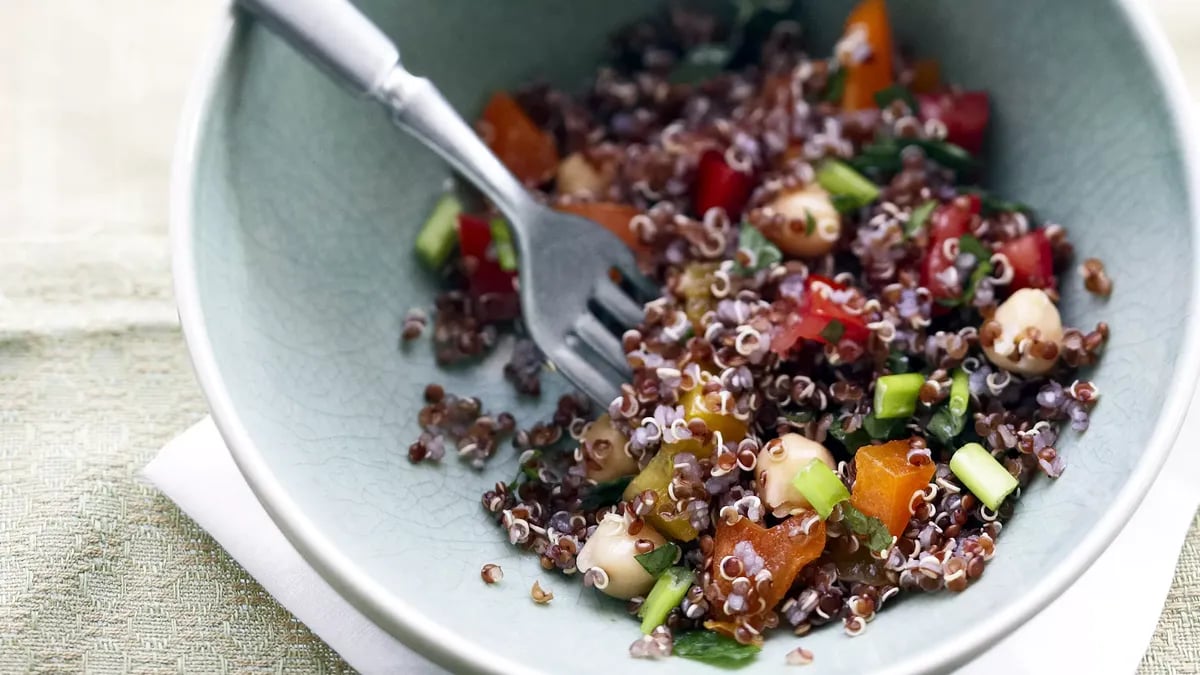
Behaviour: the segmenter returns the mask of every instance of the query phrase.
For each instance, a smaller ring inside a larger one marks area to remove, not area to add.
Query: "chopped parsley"
[[[896,84],[881,90],[875,93],[874,97],[877,104],[881,109],[887,107],[896,100],[902,100],[914,114],[919,111],[918,103],[912,92],[906,87],[902,85]]]
[[[737,271],[742,274],[752,274],[767,268],[783,259],[781,251],[763,235],[761,231],[749,223],[743,222],[739,236],[739,249],[747,254],[751,261],[750,266],[743,266],[739,261],[736,265]]]
[[[829,102],[838,102],[843,98],[844,94],[847,77],[847,71],[843,68],[838,68],[828,78],[825,91],[822,95],[821,100]]]
[[[925,225],[938,205],[937,200],[929,200],[919,205],[913,209],[907,222],[904,229],[904,233],[906,237],[912,237]]]
[[[845,326],[839,319],[831,319],[821,331],[820,336],[831,344],[837,344],[841,339],[845,332]]]
[[[942,406],[935,411],[926,426],[926,431],[947,447],[953,447],[956,437],[964,431],[966,419],[965,414],[957,415],[947,406]]]
[[[812,237],[816,230],[816,220],[810,211],[806,210],[805,212],[806,232],[806,236]]]
[[[843,522],[855,533],[864,537],[866,545],[873,551],[883,551],[889,549],[892,544],[892,535],[882,521],[875,517],[866,515],[860,511],[849,502],[842,502],[842,508]]]
[[[592,489],[581,501],[581,508],[585,510],[593,510],[618,503],[632,479],[631,475],[609,481],[598,483]]]
[[[680,549],[674,543],[667,543],[647,553],[635,555],[634,557],[647,573],[656,578],[675,563],[680,554]]]
[[[674,636],[673,655],[719,666],[734,667],[745,665],[755,658],[762,649],[758,646],[741,644],[734,639],[718,633],[706,630],[693,630]]]

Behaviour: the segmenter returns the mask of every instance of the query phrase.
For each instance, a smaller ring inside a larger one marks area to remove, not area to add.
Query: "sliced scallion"
[[[989,508],[994,511],[998,509],[1006,497],[1018,487],[1018,482],[999,461],[978,443],[968,443],[957,450],[952,457],[949,464],[951,471],[965,486]]]
[[[911,416],[915,411],[920,389],[925,382],[925,377],[918,373],[905,373],[882,376],[876,379],[874,397],[874,414],[877,418],[884,419],[905,418]]]
[[[508,224],[503,218],[494,218],[490,223],[490,229],[494,248],[499,266],[505,271],[515,271],[518,267],[516,254]]]
[[[817,181],[823,188],[836,197],[840,210],[851,210],[868,205],[877,199],[881,191],[876,185],[847,164],[838,160],[830,159],[823,162],[817,172]]]
[[[681,603],[694,581],[694,573],[690,569],[683,567],[670,567],[660,574],[640,609],[639,614],[642,618],[641,629],[643,633],[650,634],[655,628],[664,623],[670,611]]]
[[[418,256],[429,269],[438,271],[446,264],[456,244],[457,238],[457,219],[462,210],[461,202],[452,194],[446,194],[439,199],[430,215],[423,225],[415,241],[415,249]]]
[[[958,368],[953,372],[948,405],[950,412],[956,416],[964,416],[968,410],[969,404],[969,388],[968,375],[962,368]]]
[[[850,494],[839,476],[820,460],[814,459],[810,463],[800,470],[793,480],[793,485],[810,503],[822,519],[826,519],[837,504],[850,498]]]

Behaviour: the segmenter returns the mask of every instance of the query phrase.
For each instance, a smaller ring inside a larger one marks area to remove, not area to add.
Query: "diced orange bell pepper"
[[[686,517],[668,518],[663,515],[674,510],[674,505],[667,488],[674,475],[674,453],[664,448],[648,463],[646,467],[633,478],[623,493],[623,499],[627,501],[646,490],[652,490],[655,494],[655,509],[645,517],[646,521],[660,533],[669,538],[679,541],[691,541],[699,535]]]
[[[762,558],[764,568],[770,571],[773,581],[761,596],[763,602],[749,616],[758,616],[772,610],[785,596],[802,568],[820,556],[825,546],[826,534],[824,521],[816,520],[808,534],[803,533],[802,523],[806,516],[793,516],[770,528],[766,528],[744,517],[731,525],[722,520],[717,521],[712,562],[712,577],[722,593],[727,595],[732,588],[733,581],[725,578],[715,567],[727,556],[733,555],[736,546],[742,542],[748,543],[756,555]],[[731,635],[734,623],[721,606],[713,606],[712,612],[714,619],[711,629]],[[753,574],[744,574],[753,582]]]
[[[557,205],[557,210],[586,218],[594,221],[617,236],[633,251],[641,257],[650,253],[650,248],[641,242],[630,226],[631,220],[642,212],[638,209],[630,205],[612,202],[578,202]]]
[[[484,135],[489,147],[501,161],[518,179],[527,184],[540,184],[549,180],[557,170],[559,158],[554,139],[551,135],[538,128],[512,97],[505,92],[496,92],[490,99],[480,119],[486,129]]]
[[[852,490],[851,502],[859,511],[882,521],[892,535],[899,536],[903,533],[911,517],[909,506],[914,493],[925,488],[933,477],[936,469],[933,463],[918,466],[910,463],[907,457],[910,446],[909,440],[903,439],[879,445],[862,446],[855,454],[856,479]]]
[[[894,82],[893,61],[893,39],[885,0],[863,0],[852,12],[847,20],[845,31],[847,35],[856,30],[864,30],[866,43],[870,46],[871,54],[864,62],[847,66],[845,85],[842,102],[843,107],[848,110],[859,110],[877,107],[874,94],[891,86]]]

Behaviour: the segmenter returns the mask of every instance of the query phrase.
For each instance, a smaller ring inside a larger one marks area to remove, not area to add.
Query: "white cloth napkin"
[[[961,670],[959,674],[1074,672],[1134,673],[1153,635],[1189,525],[1200,501],[1200,493],[1192,489],[1200,471],[1200,460],[1186,445],[1200,421],[1199,406],[1193,405],[1179,442],[1145,501],[1107,552],[1073,586],[1043,612]],[[239,472],[211,419],[206,418],[166,445],[144,471],[144,475],[216,539],[272,595],[357,670],[364,673],[441,673],[445,672],[380,629],[350,605],[304,561],[270,519]],[[1138,569],[1138,584],[1113,584],[1131,569]]]

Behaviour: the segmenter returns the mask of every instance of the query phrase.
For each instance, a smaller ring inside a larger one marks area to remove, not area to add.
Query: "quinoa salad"
[[[828,623],[858,637],[882,609],[909,593],[962,592],[983,575],[1030,481],[1058,478],[1067,467],[1057,448],[1062,433],[1085,431],[1100,391],[1080,373],[1099,360],[1109,327],[1064,327],[1057,305],[1059,288],[1071,283],[1104,297],[1113,287],[1099,259],[1076,260],[1064,226],[1039,219],[1033,208],[982,189],[990,95],[943,82],[938,64],[894,42],[884,0],[865,0],[852,10],[832,55],[809,55],[802,28],[779,3],[742,2],[724,19],[676,6],[613,35],[611,56],[580,94],[540,84],[492,95],[478,121],[478,131],[509,169],[550,206],[592,219],[624,240],[660,293],[645,303],[643,321],[621,338],[633,376],[605,408],[574,394],[561,397],[551,418],[526,427],[467,393],[428,384],[411,462],[439,461],[450,451],[477,467],[495,456],[518,462],[515,479],[484,491],[480,503],[510,542],[537,557],[548,574],[561,573],[625,604],[631,617],[631,657],[682,657],[728,665],[754,659],[765,638],[795,641],[788,663],[812,662],[801,636]],[[499,332],[517,335],[505,376],[522,396],[541,396],[541,378],[552,366],[523,334],[515,285],[519,267],[506,222],[478,197],[443,196],[416,239],[417,255],[445,283],[431,314],[416,308],[404,319],[404,343],[429,335],[439,364],[469,361],[495,349]],[[483,583],[503,584],[503,569],[480,560]],[[553,605],[553,595],[535,583],[530,601]]]

